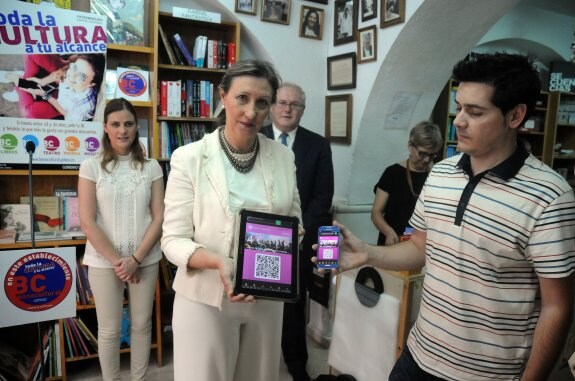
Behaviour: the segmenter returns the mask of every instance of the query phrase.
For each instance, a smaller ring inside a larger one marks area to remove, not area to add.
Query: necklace
[[[243,174],[248,173],[253,167],[255,163],[259,149],[259,145],[257,136],[254,143],[250,149],[248,153],[241,153],[234,149],[229,143],[226,139],[224,133],[224,128],[219,129],[219,138],[220,144],[223,150],[233,167],[239,172]]]

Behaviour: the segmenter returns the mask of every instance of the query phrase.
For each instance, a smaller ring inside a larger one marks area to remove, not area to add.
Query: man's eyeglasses
[[[433,160],[438,157],[438,153],[423,151],[419,150],[417,147],[413,146],[416,152],[418,157],[423,160],[427,158],[428,159]]]
[[[275,103],[276,106],[282,109],[287,109],[288,107],[294,109],[300,110],[304,108],[305,106],[304,104],[298,103],[297,102],[291,103],[283,101],[279,101]]]

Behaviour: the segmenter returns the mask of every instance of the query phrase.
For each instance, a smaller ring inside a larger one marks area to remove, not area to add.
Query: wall
[[[327,91],[327,78],[326,57],[356,51],[355,42],[333,47],[333,1],[328,5],[297,0],[291,0],[290,25],[276,24],[260,21],[261,0],[258,0],[258,11],[256,16],[234,13],[234,0],[207,1],[161,0],[161,11],[170,11],[172,6],[202,9],[221,13],[224,20],[239,21],[242,25],[241,58],[259,57],[274,62],[284,80],[298,82],[307,92],[307,107],[302,122],[304,126],[323,135],[325,119],[324,100],[326,95],[353,93],[352,146],[332,144],[335,172],[335,204],[367,205],[373,202],[373,187],[385,167],[406,157],[408,128],[421,120],[429,118],[439,93],[449,77],[451,68],[455,62],[465,56],[503,15],[507,14],[519,0],[486,0],[482,1],[442,0],[427,1],[419,0],[407,0],[406,23],[377,30],[377,61],[357,65],[357,89],[333,92]],[[556,40],[550,25],[555,26],[553,15],[546,14],[541,26],[524,18],[533,13],[528,7],[517,16],[508,16],[513,28],[501,28],[494,38],[501,39],[507,34],[522,33],[520,28],[540,30],[533,35],[547,34],[542,43],[550,43]],[[323,41],[299,38],[300,8],[303,4],[325,9]],[[379,24],[379,17],[364,23],[358,22],[358,28]],[[407,104],[398,100],[414,101],[412,106],[401,113],[401,107]],[[401,128],[388,128],[399,120]],[[559,34],[566,34],[562,26]]]

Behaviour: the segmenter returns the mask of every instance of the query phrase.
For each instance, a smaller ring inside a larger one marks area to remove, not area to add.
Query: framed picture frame
[[[353,102],[352,94],[342,94],[344,95],[326,96],[325,107],[325,138],[332,142],[351,145],[352,119]]]
[[[322,39],[324,22],[324,10],[319,8],[311,7],[302,4],[301,8],[299,34],[300,37],[320,40]]]
[[[357,60],[358,64],[369,62],[377,61],[377,29],[375,25],[373,25],[358,30],[357,49]]]
[[[377,8],[378,0],[360,0],[361,2],[360,8],[361,20],[363,22],[373,19],[377,17]]]
[[[406,5],[405,0],[381,0],[381,7],[380,28],[383,28],[405,22],[405,9]]]
[[[356,41],[357,20],[358,20],[357,0],[335,0],[334,7],[334,46],[335,46]]]
[[[356,87],[356,77],[357,73],[356,60],[356,53],[352,52],[330,57],[327,58],[327,71],[328,79],[327,77],[328,90],[332,90],[351,89]]]
[[[290,20],[290,16],[291,0],[261,0],[261,21],[289,25]]]
[[[257,11],[257,4],[258,0],[235,0],[235,11],[236,13],[240,13],[252,15],[256,15]]]

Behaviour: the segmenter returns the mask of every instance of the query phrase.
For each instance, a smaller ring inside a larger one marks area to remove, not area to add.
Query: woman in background
[[[254,301],[254,297],[242,294],[234,295],[232,280],[235,269],[236,254],[233,250],[239,210],[244,209],[298,217],[301,221],[300,201],[296,184],[294,156],[290,149],[258,133],[267,117],[280,84],[280,78],[271,65],[262,61],[251,60],[237,62],[228,69],[219,87],[219,94],[225,110],[225,124],[199,141],[177,148],[171,158],[171,170],[166,190],[162,248],[167,258],[178,267],[173,286],[176,293],[173,306],[174,374],[176,381],[200,380],[219,381],[277,381],[279,376],[283,306],[282,302],[263,300]]]
[[[406,160],[392,165],[386,168],[380,179],[374,188],[375,198],[371,213],[371,219],[375,227],[379,230],[378,245],[389,245],[399,242],[400,236],[404,233],[418,198],[434,160],[438,155],[442,147],[442,140],[441,133],[437,125],[427,121],[422,121],[410,130],[408,145],[409,155]]]
[[[81,162],[78,184],[80,221],[82,230],[86,235],[87,241],[83,264],[89,266],[89,281],[94,295],[98,325],[98,351],[103,380],[120,380],[120,340],[124,293],[127,286],[131,329],[131,380],[144,380],[148,365],[151,341],[153,300],[158,273],[158,263],[161,257],[159,242],[164,209],[163,199],[164,195],[163,174],[157,161],[145,158],[138,139],[138,123],[135,109],[127,100],[120,98],[109,101],[104,112],[104,131],[101,154]]]

